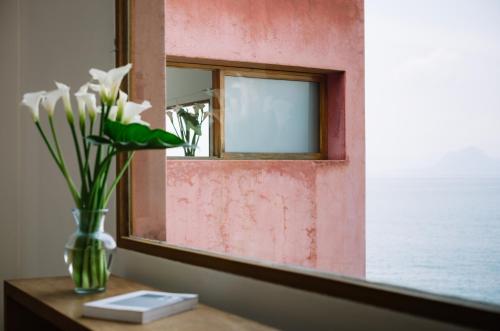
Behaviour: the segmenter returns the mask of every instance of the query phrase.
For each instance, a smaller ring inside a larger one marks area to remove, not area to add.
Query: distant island
[[[421,169],[422,175],[426,177],[462,177],[481,178],[500,177],[500,159],[496,159],[489,156],[482,150],[476,147],[470,147],[450,152],[449,152],[442,157],[435,165],[426,169]]]

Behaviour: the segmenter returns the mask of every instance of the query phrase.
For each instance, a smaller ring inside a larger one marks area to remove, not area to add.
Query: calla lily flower
[[[169,118],[172,123],[173,123],[173,114],[174,112],[170,110],[168,110],[167,109],[166,114]]]
[[[37,122],[39,121],[39,105],[46,92],[44,91],[39,91],[37,92],[27,93],[23,95],[23,99],[21,103],[23,105],[27,107],[28,107],[31,112],[34,121]]]
[[[86,93],[87,93],[88,89],[88,83],[82,85],[77,92],[76,94],[75,92],[75,96],[77,100],[77,105],[80,118],[81,119],[85,117],[86,104],[84,98],[81,96]]]
[[[151,108],[151,103],[147,100],[140,104],[133,102],[126,102],[124,106],[123,112],[123,116],[120,123],[126,124],[137,123],[149,126],[150,124],[142,120],[140,114],[147,109]]]
[[[101,88],[99,84],[87,83],[88,87],[95,92],[99,93],[100,92],[100,88]]]
[[[129,123],[129,124],[134,123],[136,123],[144,125],[149,127],[150,125],[151,124],[143,120],[142,119],[140,115],[137,115],[132,118],[132,119]]]
[[[80,116],[82,116],[82,112],[83,112],[83,116],[85,116],[84,111],[88,111],[91,121],[94,121],[97,113],[101,113],[96,104],[96,97],[94,94],[86,92],[86,89],[83,89],[83,85],[82,87],[76,94],[75,92],[75,98],[76,96],[79,106]]]
[[[120,106],[112,106],[108,114],[108,119],[110,120],[119,122],[123,124],[127,124],[138,123],[143,125],[150,126],[149,122],[143,121],[140,114],[147,109],[151,108],[149,101],[145,101],[141,104],[133,102],[126,102],[123,107],[121,120],[118,119],[118,115],[120,111]]]
[[[59,82],[55,82],[56,85],[61,94],[61,96],[63,100],[64,107],[68,121],[73,124],[73,115],[72,108],[70,100],[70,92],[69,94],[70,89],[69,86]]]
[[[57,88],[49,92],[41,91],[24,94],[20,105],[29,108],[37,129],[51,156],[64,178],[77,208],[81,210],[98,210],[105,209],[115,188],[130,165],[135,150],[170,148],[187,145],[185,141],[175,135],[160,129],[152,130],[144,126],[150,125],[141,119],[141,113],[152,106],[149,102],[136,103],[128,101],[127,94],[119,90],[120,84],[133,65],[129,64],[120,68],[112,69],[107,72],[91,68],[90,73],[95,81],[88,82],[72,93],[77,102],[80,128],[80,135],[77,135],[72,103],[69,86],[55,81]],[[79,175],[78,188],[67,166],[62,147],[59,142],[54,114],[58,102],[61,98],[71,132]],[[80,266],[74,276],[75,285],[84,289],[90,276],[95,277],[94,267],[99,266],[101,262],[96,254],[95,262],[89,260],[86,267]],[[111,162],[118,152],[131,152],[110,187],[108,183]],[[50,131],[47,136],[45,125],[40,124],[40,104],[47,112]],[[89,247],[93,244],[82,241],[77,243],[78,254],[73,256],[82,260],[85,247]],[[101,268],[103,272],[97,278],[107,281],[106,268]],[[99,112],[102,118],[96,118]],[[89,115],[90,121],[86,120]]]
[[[120,85],[125,75],[127,75],[131,68],[133,64],[127,64],[127,65],[109,70],[108,72],[103,71],[98,69],[92,68],[89,72],[93,79],[97,80],[99,83],[99,92],[102,100],[110,106],[114,103],[117,97]]]
[[[128,102],[127,99],[128,98],[127,94],[120,90],[119,98],[116,106],[112,106],[108,114],[108,119],[119,122],[123,124],[139,123],[148,126],[150,126],[149,122],[143,121],[140,114],[151,107],[150,101],[145,101],[140,104],[133,102]]]
[[[57,104],[58,100],[62,97],[61,92],[61,90],[57,89],[46,93],[43,98],[41,102],[41,103],[43,107],[47,112],[50,118],[51,117],[52,117],[54,113],[56,104]]]
[[[118,111],[118,107],[116,106],[112,106],[109,111],[108,113],[108,117],[107,117],[109,120],[116,121]]]
[[[125,106],[128,99],[128,95],[124,92],[120,90],[119,93],[119,97],[117,103],[118,110],[117,113],[116,117],[117,121],[121,121],[121,120],[123,116]]]

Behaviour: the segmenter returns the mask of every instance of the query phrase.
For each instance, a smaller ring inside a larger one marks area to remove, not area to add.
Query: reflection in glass
[[[207,70],[187,68],[167,67],[166,70],[167,107],[166,126],[167,131],[173,132],[187,141],[191,144],[196,146],[196,148],[177,148],[167,150],[167,156],[210,156],[211,136],[211,130],[210,119],[208,115],[211,109],[212,70]]]

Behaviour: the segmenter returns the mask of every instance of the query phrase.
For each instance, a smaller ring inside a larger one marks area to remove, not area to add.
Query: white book
[[[149,322],[194,308],[198,302],[198,294],[173,293],[154,291],[147,291],[143,290],[85,303],[83,309],[83,316],[96,318],[113,320],[144,324]]]

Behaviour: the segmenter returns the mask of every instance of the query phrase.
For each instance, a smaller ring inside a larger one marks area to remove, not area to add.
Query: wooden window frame
[[[263,69],[261,65],[247,63],[243,66],[239,66],[234,63],[225,61],[222,63],[217,61],[200,63],[193,59],[184,59],[178,62],[177,57],[166,56],[166,66],[178,68],[211,70],[212,74],[212,89],[219,92],[213,99],[212,109],[214,113],[212,127],[212,144],[211,149],[213,154],[209,156],[213,159],[240,160],[318,160],[327,159],[328,148],[327,145],[328,138],[327,134],[327,95],[326,90],[327,86],[327,72],[320,73],[302,68],[294,68],[294,71],[288,71],[281,69]],[[307,153],[264,153],[230,152],[225,152],[225,89],[224,82],[226,76],[269,79],[293,81],[315,82],[319,84],[319,130],[318,134],[319,146],[319,152]],[[183,157],[176,157],[177,160]],[[203,157],[199,159],[207,159]]]
[[[386,309],[456,325],[487,330],[495,329],[500,323],[500,307],[492,305],[439,295],[370,282],[336,275],[295,269],[283,266],[278,267],[274,264],[266,263],[170,245],[156,241],[132,236],[131,228],[129,202],[130,180],[127,172],[117,186],[117,241],[118,247],[154,256],[250,278],[293,288],[312,292]],[[129,62],[128,48],[129,0],[115,0],[116,50],[116,65],[120,66]],[[117,170],[121,169],[126,161],[126,155],[119,153],[117,159]],[[128,87],[128,82],[124,81],[122,87],[125,91]]]

